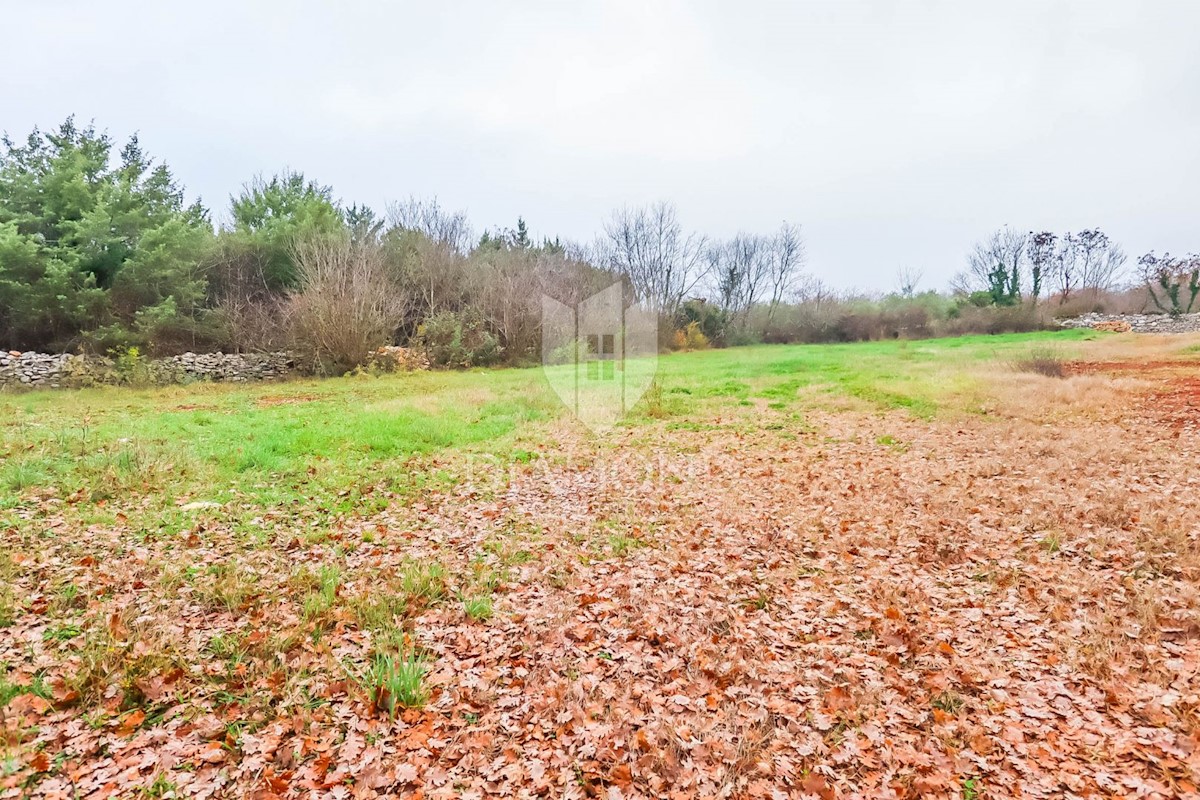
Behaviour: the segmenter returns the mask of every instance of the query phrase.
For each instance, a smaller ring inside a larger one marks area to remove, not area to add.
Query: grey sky
[[[466,210],[476,228],[513,225],[522,214],[535,232],[587,241],[613,207],[669,198],[687,225],[718,237],[744,230],[769,231],[784,219],[804,225],[813,273],[839,287],[890,288],[900,265],[925,270],[925,287],[943,287],[975,240],[1005,222],[1019,229],[1104,227],[1134,256],[1146,250],[1200,250],[1200,4],[1189,2],[795,2],[791,3],[571,2],[92,2],[4,0],[5,45],[0,51],[0,126],[16,137],[75,113],[122,140],[132,131],[221,217],[229,194],[254,174],[289,166],[332,186],[339,198],[377,206],[415,194]]]

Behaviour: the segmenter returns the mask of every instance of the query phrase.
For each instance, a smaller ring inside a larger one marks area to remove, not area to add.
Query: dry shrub
[[[674,331],[672,345],[674,350],[699,350],[708,349],[710,342],[701,330],[698,322],[690,322],[683,328]]]
[[[214,313],[217,324],[224,330],[226,345],[235,351],[272,351],[288,346],[287,332],[282,322],[284,296],[272,288],[267,276],[269,255],[265,249],[228,237],[223,237],[208,275],[210,296],[215,305]]]
[[[377,350],[388,343],[404,315],[407,304],[405,297],[395,285],[379,247],[371,242],[355,241],[346,236],[312,236],[297,241],[293,249],[299,288],[288,297],[285,313],[296,352],[308,360],[313,371],[340,374],[367,363]]]
[[[1036,373],[1047,377],[1060,378],[1066,377],[1066,366],[1067,360],[1061,351],[1052,347],[1041,347],[1031,349],[1027,354],[1017,359],[1014,363],[1014,367],[1019,371]]]
[[[966,305],[958,309],[957,313],[937,326],[936,335],[949,336],[976,334],[1022,333],[1046,329],[1049,325],[1042,309],[1028,305],[975,307],[970,305]]]

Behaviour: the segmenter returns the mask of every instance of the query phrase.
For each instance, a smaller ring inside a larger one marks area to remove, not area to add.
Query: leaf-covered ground
[[[1200,432],[1195,349],[1086,342],[1064,380],[1017,372],[1000,363],[960,368],[972,386],[928,415],[910,405],[879,401],[876,381],[833,396],[799,383],[777,392],[723,388],[712,401],[672,411],[670,386],[638,422],[596,438],[556,418],[515,458],[442,450],[405,463],[429,479],[400,489],[385,475],[359,484],[348,510],[331,497],[265,504],[195,501],[166,527],[147,526],[148,497],[121,492],[97,512],[94,502],[35,484],[10,505],[1,553],[0,797],[355,797],[1175,797],[1195,795],[1200,773]]]

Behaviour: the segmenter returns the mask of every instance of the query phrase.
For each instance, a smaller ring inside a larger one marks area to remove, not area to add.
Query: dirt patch
[[[1194,431],[1200,429],[1200,377],[1187,377],[1170,381],[1167,387],[1155,393],[1150,399],[1148,405],[1155,415],[1171,426],[1177,436],[1187,431]]]
[[[213,411],[218,410],[216,406],[208,404],[189,404],[182,404],[174,407],[170,410],[179,412],[188,411]]]
[[[260,397],[255,401],[256,407],[263,408],[287,405],[296,405],[315,401],[320,399],[318,395],[304,394],[302,395],[275,395]]]
[[[1142,396],[1142,401],[1137,408],[1148,420],[1168,425],[1176,437],[1187,431],[1200,429],[1200,363],[1193,361],[1170,360],[1131,361],[1072,362],[1065,367],[1068,375],[1105,375],[1147,378],[1158,386]]]
[[[1074,361],[1065,365],[1065,370],[1068,375],[1113,374],[1127,375],[1132,374],[1153,373],[1190,367],[1194,369],[1200,368],[1200,363],[1175,360],[1140,361],[1130,360],[1128,361],[1104,361],[1100,362]]]

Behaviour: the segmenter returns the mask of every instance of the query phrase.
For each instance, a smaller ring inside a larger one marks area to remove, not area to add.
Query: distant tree
[[[1047,231],[1029,233],[1029,258],[1031,282],[1030,294],[1035,303],[1040,295],[1047,277],[1052,273],[1057,247],[1058,236],[1054,233]]]
[[[1190,254],[1181,258],[1172,257],[1168,252],[1158,257],[1152,250],[1138,259],[1139,271],[1154,304],[1162,312],[1177,316],[1183,313],[1191,313],[1200,292],[1200,255]],[[1185,303],[1182,295],[1186,290],[1187,298]]]
[[[807,252],[800,226],[784,222],[776,233],[768,242],[767,277],[770,292],[768,309],[766,317],[766,325],[770,325],[779,306],[785,297],[795,293],[802,279],[807,260]]]
[[[464,255],[471,249],[474,237],[465,213],[461,211],[451,212],[442,208],[436,197],[425,201],[412,196],[408,200],[388,205],[388,219],[391,227],[411,231],[419,232],[434,242],[442,244]],[[483,238],[490,239],[486,231]]]
[[[605,224],[600,249],[605,266],[628,276],[637,298],[652,309],[667,316],[673,316],[686,296],[690,294],[706,274],[706,240],[702,235],[685,232],[679,221],[675,207],[671,203],[659,202],[646,207],[621,209],[614,212]]]
[[[900,267],[897,273],[897,293],[902,297],[906,299],[912,299],[916,294],[916,290],[919,285],[923,275],[922,271],[906,267]]]
[[[728,313],[731,323],[740,328],[746,324],[750,309],[759,298],[769,275],[770,263],[769,240],[757,235],[742,233],[727,241],[710,244],[707,253],[710,273],[715,279],[718,305]]]
[[[542,252],[547,254],[562,255],[566,255],[566,246],[557,236],[552,240],[545,236],[540,247]]]
[[[1121,271],[1127,259],[1125,254],[1120,246],[1112,242],[1107,234],[1098,229],[1085,229],[1076,236],[1076,240],[1079,259],[1080,288],[1098,292],[1110,289]]]
[[[967,260],[967,269],[955,278],[955,287],[958,291],[976,298],[986,297],[992,305],[1014,305],[1021,301],[1021,275],[1027,264],[1028,235],[1005,227],[992,233],[987,239],[976,243]]]
[[[346,227],[352,240],[361,243],[378,243],[385,228],[387,222],[379,217],[370,207],[354,204],[344,210],[343,214]]]
[[[523,218],[518,217],[517,227],[512,236],[513,245],[518,248],[523,249],[529,248],[531,244],[526,223]]]
[[[1051,268],[1049,275],[1057,292],[1060,306],[1069,301],[1073,293],[1078,290],[1081,280],[1078,238],[1073,234],[1069,232],[1061,237],[1050,263]]]
[[[296,286],[295,244],[301,239],[337,234],[343,230],[343,216],[333,200],[331,188],[306,179],[302,173],[288,170],[267,180],[260,176],[249,182],[238,196],[231,198],[232,234],[263,254],[265,280],[273,290],[282,290]]]
[[[1045,252],[1051,254],[1045,263],[1043,273],[1057,293],[1060,305],[1066,303],[1081,292],[1098,293],[1109,290],[1120,276],[1127,259],[1121,247],[1111,241],[1108,235],[1098,229],[1086,229],[1078,233],[1067,233],[1057,240],[1057,248],[1054,250],[1054,238],[1044,239]],[[1036,234],[1042,237],[1054,237],[1048,233]],[[1043,251],[1039,251],[1039,257],[1043,255]]]

